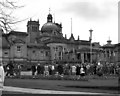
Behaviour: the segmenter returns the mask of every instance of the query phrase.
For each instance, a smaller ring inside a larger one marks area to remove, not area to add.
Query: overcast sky
[[[42,25],[47,22],[47,16],[49,13],[49,8],[51,9],[50,13],[52,14],[54,19],[56,23],[62,23],[63,29],[62,31],[64,35],[67,34],[67,38],[69,38],[71,34],[71,17],[72,19],[72,32],[76,40],[79,34],[81,40],[89,40],[90,32],[89,34],[89,29],[93,29],[93,35],[92,42],[100,42],[101,45],[106,44],[106,42],[109,38],[111,39],[113,44],[118,43],[118,0],[19,0],[19,4],[22,5],[26,6],[25,7],[18,9],[14,12],[16,17],[20,19],[28,18],[32,18],[32,20],[38,20],[39,18],[40,24],[40,30],[42,26]],[[29,19],[25,21],[24,21],[16,25],[16,30],[22,31],[26,32],[27,28],[26,29],[27,22]]]

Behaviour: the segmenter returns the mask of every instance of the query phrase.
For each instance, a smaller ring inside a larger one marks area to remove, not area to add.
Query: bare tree
[[[15,9],[20,8],[24,6],[18,6],[16,1],[15,3],[15,0],[14,1],[10,0],[1,0],[0,3],[0,26],[4,31],[6,33],[10,32],[12,29],[12,25],[16,24],[17,23],[23,21],[21,20],[17,21],[17,20],[13,15],[14,10],[17,10]]]

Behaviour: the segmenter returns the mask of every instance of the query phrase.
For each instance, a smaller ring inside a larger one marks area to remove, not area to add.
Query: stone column
[[[85,54],[85,60],[87,60],[88,62],[87,53],[85,53]]]
[[[83,64],[84,62],[84,53],[81,53],[81,58]]]

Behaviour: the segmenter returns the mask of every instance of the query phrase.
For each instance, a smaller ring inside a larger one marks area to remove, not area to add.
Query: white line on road
[[[35,89],[26,88],[14,87],[8,86],[4,86],[3,91],[16,92],[26,93],[33,94],[84,94],[95,95],[99,94],[97,95],[108,95],[108,96],[112,94],[104,93],[96,93],[86,92],[82,92],[68,91],[61,91],[49,90]]]

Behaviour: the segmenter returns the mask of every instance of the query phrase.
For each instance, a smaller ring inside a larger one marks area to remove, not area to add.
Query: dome
[[[58,31],[59,29],[57,25],[51,22],[47,22],[49,23],[46,23],[42,26],[41,31],[42,32],[47,32]]]

